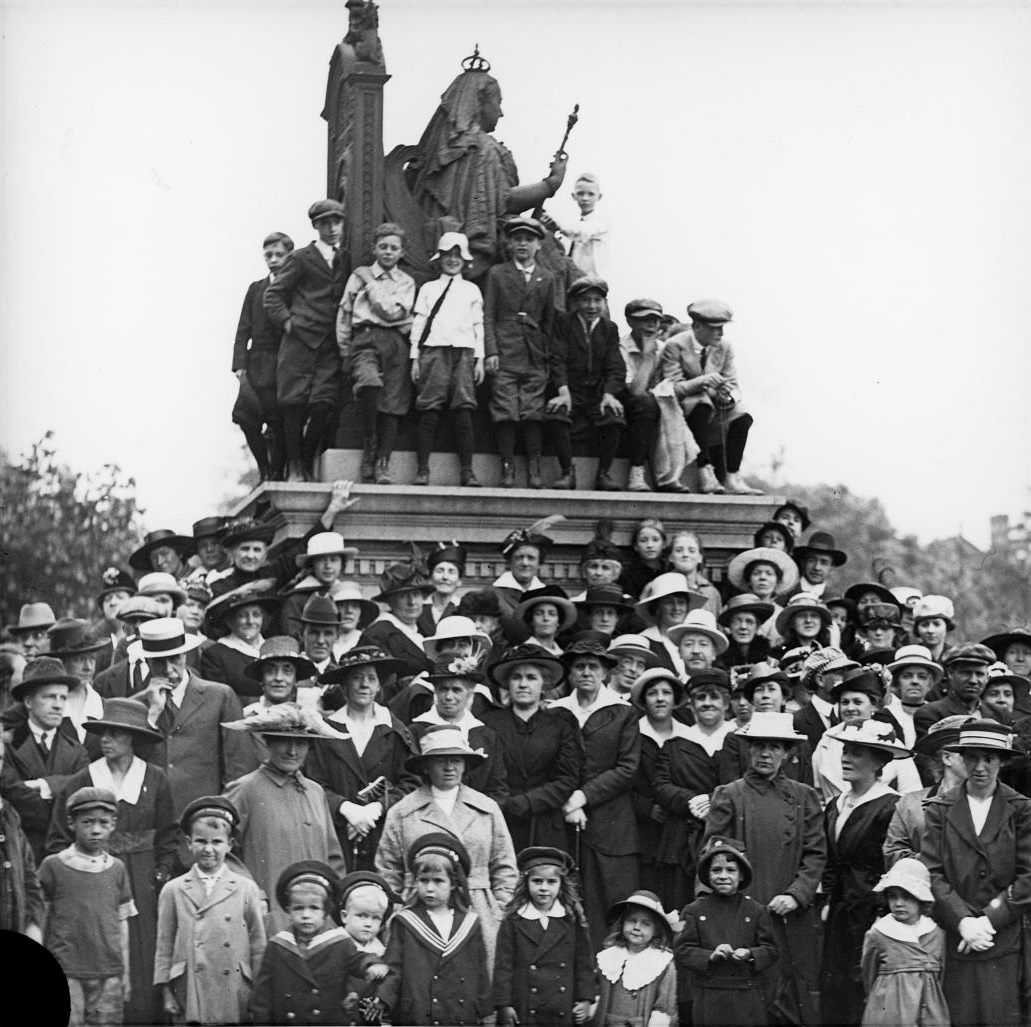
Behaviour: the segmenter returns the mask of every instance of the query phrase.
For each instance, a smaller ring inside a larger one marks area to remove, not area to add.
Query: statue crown
[[[491,67],[490,62],[481,56],[478,48],[478,44],[475,44],[473,54],[463,59],[461,63],[463,70],[469,72],[480,71],[485,72],[489,72]]]

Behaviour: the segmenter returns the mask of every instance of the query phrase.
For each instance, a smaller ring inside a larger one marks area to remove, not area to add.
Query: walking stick
[[[569,157],[564,149],[573,128],[578,121],[579,104],[575,104],[573,110],[567,118],[566,129],[559,147],[553,157],[553,161]],[[543,213],[543,201],[534,208],[532,215],[535,218],[539,218]]]

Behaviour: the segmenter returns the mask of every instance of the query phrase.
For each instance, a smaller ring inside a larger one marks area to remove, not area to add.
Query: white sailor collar
[[[670,950],[650,947],[638,953],[631,954],[624,946],[613,946],[603,949],[597,956],[597,964],[602,973],[609,982],[613,984],[621,982],[627,990],[636,991],[645,987],[657,979],[672,962],[673,954]]]

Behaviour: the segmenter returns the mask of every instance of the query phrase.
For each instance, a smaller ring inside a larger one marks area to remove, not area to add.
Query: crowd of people
[[[715,585],[707,576],[703,540],[688,527],[641,520],[624,550],[602,523],[581,554],[582,588],[573,595],[547,580],[550,522],[537,522],[498,540],[506,570],[487,587],[464,588],[467,548],[449,539],[386,568],[371,599],[350,573],[357,550],[344,539],[352,484],[337,481],[319,521],[304,538],[271,550],[272,527],[262,521],[201,518],[189,536],[159,529],[97,582],[95,620],[57,617],[43,596],[24,604],[1,645],[0,926],[39,939],[62,964],[72,992],[74,1023],[649,1024],[1018,1024],[1027,1013],[1031,850],[1031,632],[1006,629],[980,641],[957,637],[952,597],[846,577],[847,555],[799,502],[785,501]]]

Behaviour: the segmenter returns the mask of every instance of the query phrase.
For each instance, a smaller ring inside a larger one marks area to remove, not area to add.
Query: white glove
[[[688,806],[691,814],[698,819],[705,819],[710,809],[710,796],[706,794],[701,794],[695,796],[689,800]]]

